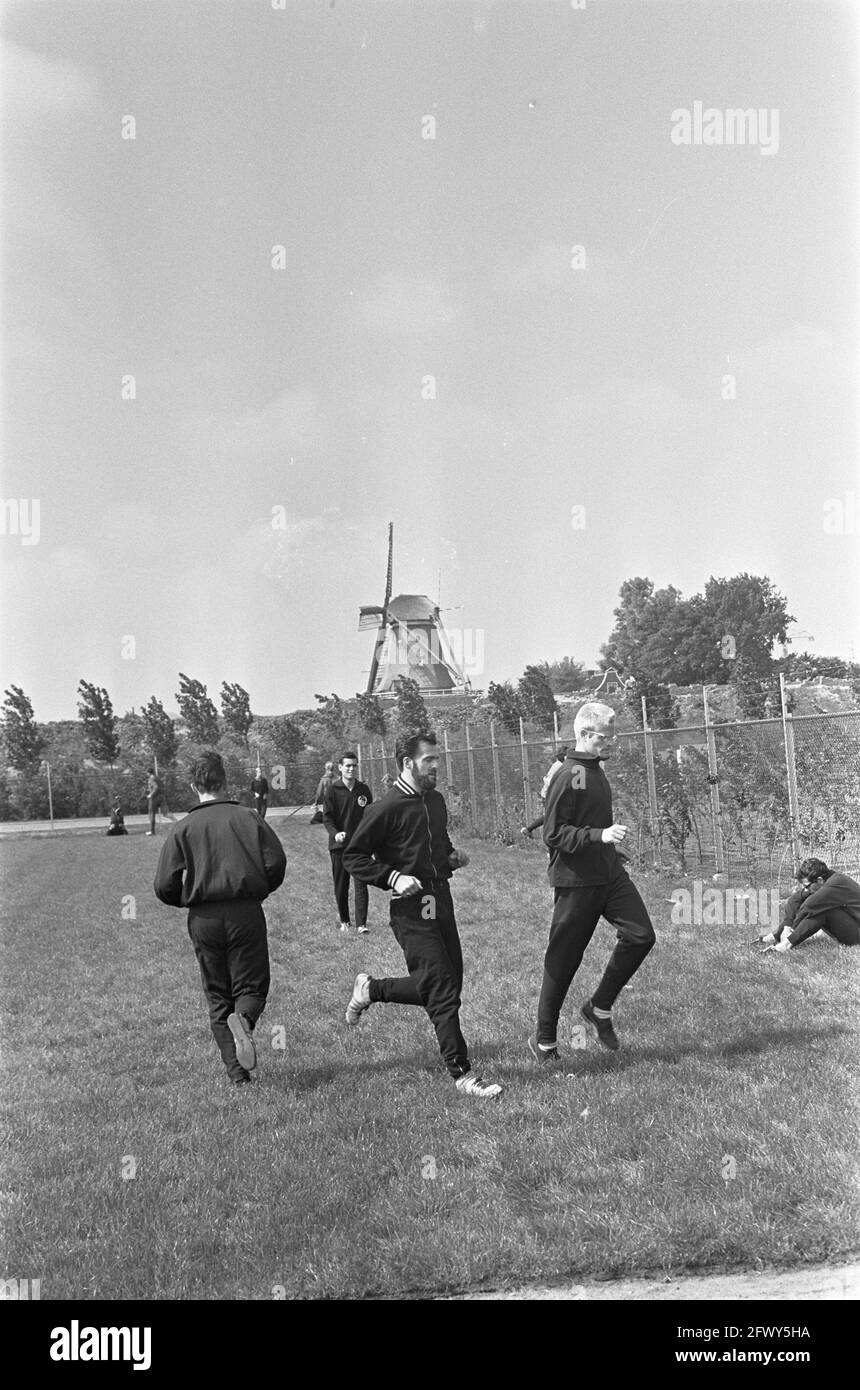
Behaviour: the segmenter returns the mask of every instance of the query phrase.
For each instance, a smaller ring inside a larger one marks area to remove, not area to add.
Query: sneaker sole
[[[257,1058],[254,1044],[238,1016],[235,1012],[228,1017],[228,1026],[234,1039],[238,1064],[249,1072],[255,1069],[257,1065]]]

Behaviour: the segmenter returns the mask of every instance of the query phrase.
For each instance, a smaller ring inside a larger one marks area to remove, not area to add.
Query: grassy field
[[[42,1298],[191,1299],[351,1298],[499,1283],[734,1265],[790,1265],[850,1254],[858,1249],[855,1077],[859,954],[819,940],[784,959],[749,950],[750,927],[671,927],[668,880],[638,879],[654,918],[659,944],[615,1009],[623,1052],[568,1048],[563,1073],[539,1074],[527,1051],[551,909],[541,849],[466,842],[473,863],[453,880],[466,964],[463,1024],[475,1061],[507,1087],[498,1102],[460,1098],[439,1064],[432,1028],[421,1010],[375,1006],[352,1031],[342,1014],[357,970],[401,974],[403,960],[387,926],[387,896],[371,891],[371,936],[342,939],[336,930],[325,837],[304,824],[281,828],[289,860],[285,887],[267,904],[273,971],[270,1003],[259,1025],[260,1081],[256,1087],[229,1088],[211,1037],[184,914],[158,904],[150,888],[160,839],[57,838],[4,844],[3,1087],[8,1136],[0,1183],[1,1277],[41,1278]],[[568,1002],[559,1039],[571,1043],[580,1003],[599,978],[614,937],[600,925]]]

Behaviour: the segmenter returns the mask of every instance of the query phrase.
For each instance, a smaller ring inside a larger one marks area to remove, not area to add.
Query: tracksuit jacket
[[[455,852],[447,830],[448,814],[444,797],[435,788],[419,794],[399,776],[389,792],[366,810],[357,829],[344,852],[343,865],[349,874],[377,888],[393,890],[398,873],[416,877],[429,892],[439,879],[450,879],[452,871],[448,856]]]
[[[360,780],[356,780],[351,791],[347,788],[342,779],[338,779],[328,787],[323,800],[323,823],[329,834],[329,851],[340,853],[350,841],[353,833],[361,821],[367,807],[372,803],[373,799],[370,788]],[[341,832],[346,832],[346,841],[335,843],[335,835]]]
[[[860,885],[847,875],[834,871],[818,889],[806,894],[801,889],[790,897],[784,909],[784,921],[777,936],[779,940],[785,930],[789,931],[792,946],[797,945],[822,927],[821,917],[830,910],[840,908],[847,911],[860,924]]]
[[[173,827],[162,848],[154,883],[155,894],[163,903],[178,907],[193,907],[200,904],[240,899],[261,902],[283,882],[286,866],[284,849],[276,834],[252,809],[226,798],[201,803],[191,809],[187,816]]]
[[[557,888],[586,887],[608,884],[622,871],[625,860],[612,843],[602,843],[602,831],[613,824],[612,797],[610,785],[595,755],[574,751],[568,754],[560,770],[554,775],[547,790],[544,815],[543,840],[551,856],[547,871],[550,884]]]

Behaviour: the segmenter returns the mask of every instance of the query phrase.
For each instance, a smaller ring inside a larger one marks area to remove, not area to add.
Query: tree
[[[396,699],[394,719],[396,737],[400,737],[429,729],[430,721],[427,709],[418,684],[413,678],[401,676],[395,679],[392,686]]]
[[[762,678],[749,658],[739,655],[733,663],[730,683],[734,690],[740,715],[746,719],[762,719],[770,712],[768,708],[768,698],[772,682]]]
[[[222,682],[221,695],[221,707],[224,724],[228,732],[239,741],[246,743],[248,734],[253,718],[250,708],[250,695],[240,685]]]
[[[317,713],[317,718],[323,729],[325,738],[342,748],[348,737],[347,729],[348,713],[344,702],[336,693],[327,696],[316,693],[314,698],[319,702],[320,707]]]
[[[381,702],[378,696],[372,693],[365,692],[356,694],[356,702],[357,714],[362,728],[369,734],[377,734],[384,737],[387,732],[387,723],[385,713]]]
[[[588,674],[585,665],[566,655],[557,661],[538,663],[536,669],[543,674],[554,695],[568,694],[584,688],[588,681]]]
[[[46,742],[35,720],[31,702],[22,689],[13,684],[5,692],[2,717],[3,735],[9,765],[19,772],[26,774],[33,774],[38,768]]]
[[[557,706],[553,692],[544,674],[537,666],[528,665],[518,683],[520,702],[524,716],[536,723],[545,730],[553,729]]]
[[[178,740],[173,722],[160,701],[153,696],[142,708],[141,714],[144,730],[144,741],[149,754],[157,760],[160,768],[166,768],[174,763],[178,748]]]
[[[615,665],[624,675],[666,684],[723,683],[731,674],[732,660],[743,656],[749,668],[764,676],[772,669],[771,651],[775,640],[786,641],[786,628],[794,619],[786,612],[786,601],[767,578],[744,573],[729,579],[710,578],[703,593],[685,600],[674,586],[656,591],[652,580],[640,576],[622,583],[619,606],[614,610],[615,626],[602,650],[604,666]],[[732,637],[736,658],[723,657],[721,643],[724,637]]]
[[[519,734],[519,721],[523,712],[519,694],[510,681],[498,683],[491,681],[488,686],[487,699],[493,718],[498,720],[512,733]]]
[[[738,658],[744,658],[748,671],[764,676],[773,670],[772,650],[774,642],[787,642],[787,628],[796,619],[786,611],[786,598],[778,592],[768,578],[743,573],[730,579],[709,579],[705,589],[704,600],[710,625],[718,640],[725,635],[733,635]],[[713,674],[705,675],[704,680],[717,679],[718,673],[724,671],[726,663],[718,659]]]
[[[189,738],[194,742],[207,745],[216,743],[220,735],[216,708],[209,698],[206,685],[179,672],[180,690],[175,695],[181,715],[187,724]]]
[[[301,729],[290,718],[283,716],[279,716],[267,722],[265,733],[275,753],[281,757],[285,763],[295,760],[304,747],[304,737]]]
[[[117,722],[107,690],[81,679],[78,688],[79,699],[78,712],[83,728],[85,743],[90,756],[97,761],[106,762],[112,767],[118,757],[120,746],[116,728]]]

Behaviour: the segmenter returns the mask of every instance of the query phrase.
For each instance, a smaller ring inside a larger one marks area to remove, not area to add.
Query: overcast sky
[[[848,3],[568,0],[287,0],[48,2],[4,6],[4,498],[29,502],[2,540],[5,635],[0,681],[24,686],[40,719],[74,717],[79,678],[107,686],[118,714],[156,695],[174,710],[179,670],[204,681],[216,701],[222,679],[245,685],[259,714],[311,705],[317,690],[349,696],[366,685],[373,633],[358,632],[358,605],[382,602],[388,520],[395,521],[394,593],[440,591],[446,619],[484,659],[474,684],[519,676],[527,663],[569,654],[595,665],[624,579],[640,574],[697,593],[712,575],[766,574],[784,594],[811,651],[859,657],[857,426],[857,16]],[[762,113],[756,129],[722,120],[734,108]]]

